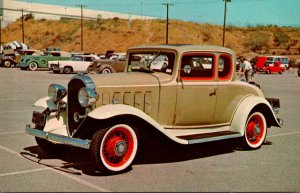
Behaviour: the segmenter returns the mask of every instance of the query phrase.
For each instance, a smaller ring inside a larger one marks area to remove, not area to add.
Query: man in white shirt
[[[252,76],[253,70],[250,62],[245,59],[247,58],[243,57],[241,59],[241,63],[243,67],[243,68],[240,70],[244,73],[246,81],[249,82],[253,81],[252,80]]]

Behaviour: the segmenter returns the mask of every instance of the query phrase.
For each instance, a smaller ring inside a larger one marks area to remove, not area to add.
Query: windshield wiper
[[[159,51],[148,64],[150,67],[152,63],[158,56],[162,55],[161,54],[161,51]]]

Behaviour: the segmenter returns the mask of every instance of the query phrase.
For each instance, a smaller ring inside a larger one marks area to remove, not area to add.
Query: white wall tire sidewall
[[[129,166],[130,166],[134,159],[136,155],[138,147],[138,141],[137,136],[134,130],[134,129],[127,125],[123,124],[117,124],[119,125],[115,125],[108,130],[105,134],[102,141],[101,142],[99,150],[100,156],[103,164],[107,169],[112,171],[117,172],[121,171],[125,169]],[[102,154],[103,150],[103,146],[104,142],[107,137],[108,134],[113,130],[118,127],[122,127],[127,129],[129,131],[133,138],[133,149],[132,154],[128,161],[126,163],[119,167],[113,167],[106,163],[105,160],[105,159]]]
[[[112,73],[112,72],[109,68],[105,68],[100,72],[103,74],[108,74]]]
[[[32,62],[29,64],[29,68],[31,71],[35,71],[37,68],[37,63],[36,62]]]
[[[263,114],[259,112],[255,112],[250,115],[250,116],[247,120],[245,127],[245,132],[244,136],[248,146],[252,148],[252,149],[256,149],[260,147],[264,141],[266,137],[267,131],[267,127],[266,120]],[[264,131],[263,135],[261,139],[262,140],[255,144],[252,144],[248,139],[246,129],[249,121],[253,115],[258,115],[262,118],[264,126]]]

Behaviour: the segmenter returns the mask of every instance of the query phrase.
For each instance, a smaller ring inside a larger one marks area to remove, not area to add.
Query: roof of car
[[[132,47],[129,49],[156,49],[154,48],[163,49],[173,49],[179,51],[177,52],[192,51],[197,51],[201,50],[210,51],[224,52],[229,53],[233,55],[235,55],[234,51],[231,49],[220,46],[212,45],[205,45],[187,44],[167,44],[162,45],[145,45]]]

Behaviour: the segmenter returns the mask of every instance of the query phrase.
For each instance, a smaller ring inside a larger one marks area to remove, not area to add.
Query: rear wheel
[[[245,126],[245,130],[244,135],[242,139],[242,143],[244,148],[247,149],[256,149],[260,148],[264,141],[266,137],[267,130],[267,126],[265,118],[263,114],[259,112],[254,112],[249,116]]]
[[[110,173],[115,173],[123,171],[130,167],[134,160],[137,153],[138,147],[138,138],[137,131],[129,125],[123,124],[118,124],[111,127],[97,131],[93,136],[90,149],[91,153],[91,157],[98,170],[105,173],[109,172]]]
[[[104,64],[100,66],[98,71],[100,72],[98,73],[104,74],[108,74],[117,72],[109,65]]]
[[[11,62],[9,60],[5,60],[4,63],[4,67],[8,67],[7,68],[11,66]]]
[[[71,71],[73,71],[71,67],[65,67],[63,70],[63,71],[65,74],[69,74],[73,72]]]

